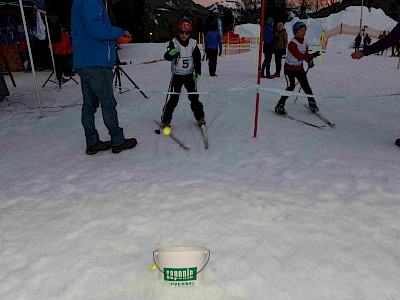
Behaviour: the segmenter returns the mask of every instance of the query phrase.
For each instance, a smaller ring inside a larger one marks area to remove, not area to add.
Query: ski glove
[[[193,74],[195,75],[193,77],[194,81],[196,81],[196,82],[200,80],[201,76],[202,75],[197,74]]]
[[[174,48],[175,49],[172,49],[169,51],[169,55],[172,56],[178,55],[180,52],[180,51]]]
[[[314,67],[314,63],[312,58],[308,63],[308,67],[309,69]]]
[[[321,55],[320,51],[315,51],[315,52],[309,55],[310,60],[312,60],[312,59]]]

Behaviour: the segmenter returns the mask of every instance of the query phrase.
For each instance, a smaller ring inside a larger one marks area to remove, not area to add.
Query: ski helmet
[[[192,23],[188,18],[185,18],[181,19],[178,23],[178,29],[181,30],[188,32],[191,32],[192,30]]]

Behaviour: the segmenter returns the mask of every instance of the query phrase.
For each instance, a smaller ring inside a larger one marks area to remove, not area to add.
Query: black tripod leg
[[[119,82],[121,81],[117,79],[120,78],[119,68],[117,67],[116,67],[113,75],[114,85],[114,87],[117,87],[118,85],[118,80]],[[119,85],[119,93],[121,93],[121,85]]]
[[[42,86],[42,87],[46,87],[44,86],[46,85],[48,81],[50,81],[51,76],[55,73],[54,72],[53,70],[45,82]]]
[[[128,75],[121,67],[120,69],[125,75],[128,79],[135,87],[136,88],[140,90],[140,89],[137,85]],[[145,92],[141,91],[139,92],[147,99],[149,98],[143,93]]]

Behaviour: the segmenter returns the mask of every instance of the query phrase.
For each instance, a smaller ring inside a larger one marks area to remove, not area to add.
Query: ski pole
[[[165,102],[163,108],[162,117],[161,115],[161,120],[159,128],[155,130],[156,134],[160,134],[161,132],[161,128],[162,122],[165,112],[166,106],[168,101],[167,101],[170,94],[168,93],[172,91],[172,84],[175,73],[178,60],[178,56],[177,58],[176,56],[173,68],[173,72],[172,72],[168,89],[168,92],[166,96]]]

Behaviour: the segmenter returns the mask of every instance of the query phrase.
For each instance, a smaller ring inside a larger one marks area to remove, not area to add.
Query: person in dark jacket
[[[388,35],[371,45],[367,47],[363,48],[363,50],[359,50],[352,53],[351,56],[354,59],[361,59],[362,57],[371,55],[379,52],[388,48],[393,45],[396,45],[400,40],[400,23],[398,23],[395,27]],[[400,147],[400,138],[395,141],[396,145]]]
[[[165,60],[171,61],[171,66],[172,76],[171,80],[170,91],[178,94],[171,94],[168,100],[163,108],[163,112],[161,120],[161,128],[165,129],[167,127],[171,128],[171,122],[174,110],[178,103],[181,90],[184,85],[189,93],[197,92],[197,81],[199,81],[201,76],[201,54],[196,42],[197,41],[189,37],[192,30],[192,24],[190,20],[185,17],[178,22],[178,34],[170,42],[164,57]],[[199,100],[199,94],[189,94],[188,98],[191,103],[191,108],[194,114],[194,116],[200,126],[205,124],[203,105]]]
[[[274,38],[275,32],[273,28],[274,22],[273,18],[268,17],[265,22],[265,24],[263,34],[263,47],[264,59],[261,70],[261,78],[268,78],[272,79],[273,77],[270,73],[270,68],[273,52],[274,54]]]
[[[371,39],[368,34],[366,34],[363,40],[363,48],[366,47],[368,47],[371,43]]]
[[[205,39],[205,51],[208,59],[209,71],[210,76],[217,76],[216,74],[217,62],[217,57],[221,55],[222,53],[222,43],[221,36],[218,30],[217,24],[216,23],[211,25],[211,30],[207,32]]]
[[[355,51],[359,50],[361,45],[362,38],[360,34],[359,32],[355,39]]]
[[[131,37],[129,32],[117,27],[112,26],[107,11],[105,4],[102,0],[74,0],[72,5],[71,14],[72,41],[73,51],[73,66],[81,78],[81,85],[83,97],[83,102],[81,120],[85,133],[87,147],[86,154],[91,155],[112,148],[112,153],[119,153],[126,149],[130,149],[136,146],[137,142],[135,138],[125,139],[123,130],[119,125],[116,108],[117,103],[114,96],[113,83],[113,69],[116,59],[115,39],[126,36]],[[95,112],[101,103],[103,119],[105,125],[111,137],[111,141],[104,142],[99,139],[98,132],[95,127]]]
[[[386,31],[382,31],[384,32],[378,36],[378,39],[382,39],[387,36],[387,35]],[[382,50],[380,54],[381,55],[383,55],[384,50]],[[387,53],[387,48],[385,54],[386,56]]]
[[[274,49],[275,61],[276,69],[275,73],[272,77],[280,77],[280,75],[282,67],[282,56],[286,54],[286,50],[288,43],[288,36],[285,28],[282,22],[277,23],[277,30],[275,33]]]

